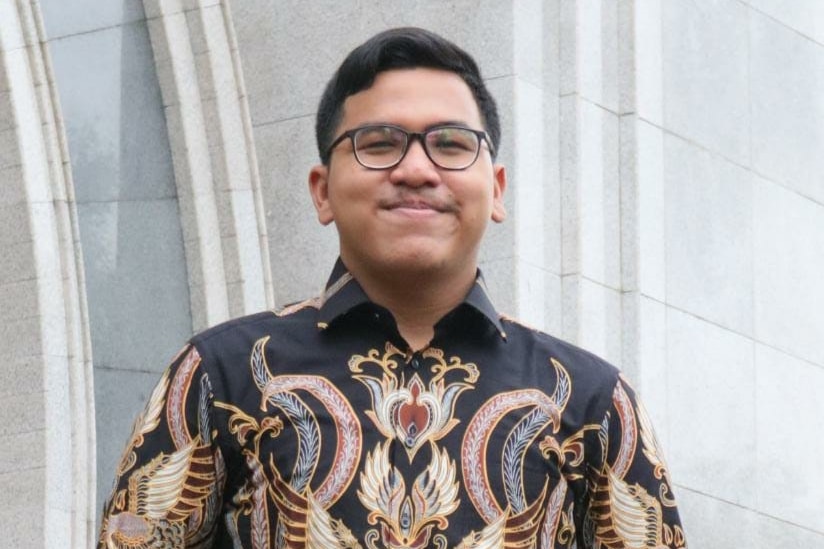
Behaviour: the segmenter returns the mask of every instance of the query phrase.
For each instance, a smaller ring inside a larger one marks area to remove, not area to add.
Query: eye
[[[442,128],[430,132],[427,136],[427,142],[430,148],[435,151],[442,154],[460,154],[468,152],[474,153],[477,147],[478,142],[477,137],[473,132],[460,128]]]
[[[366,152],[372,154],[379,154],[383,152],[397,150],[403,146],[404,138],[403,134],[396,129],[388,127],[368,127],[359,131],[355,135],[355,146],[358,151]]]

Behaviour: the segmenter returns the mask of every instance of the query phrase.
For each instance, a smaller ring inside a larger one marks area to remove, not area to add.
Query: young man
[[[647,416],[619,371],[589,353],[500,316],[489,301],[476,262],[486,223],[504,220],[505,169],[494,162],[500,134],[496,108],[471,57],[455,45],[425,30],[406,28],[382,32],[351,52],[332,79],[320,103],[316,130],[322,164],[311,169],[308,182],[320,223],[336,225],[341,253],[323,295],[283,310],[235,320],[195,336],[176,358],[154,392],[119,466],[117,483],[103,519],[100,547],[397,548],[612,547],[686,547],[668,475]]]

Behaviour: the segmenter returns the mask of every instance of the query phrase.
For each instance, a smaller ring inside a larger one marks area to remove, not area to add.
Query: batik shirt
[[[195,336],[173,361],[153,392],[119,464],[115,488],[103,514],[100,547],[316,548],[677,548],[686,547],[668,474],[648,417],[620,371],[589,353],[497,314],[479,277],[463,302],[434,326],[434,337],[425,349],[410,351],[388,310],[374,304],[339,261],[323,296],[274,313],[268,312],[234,320]]]

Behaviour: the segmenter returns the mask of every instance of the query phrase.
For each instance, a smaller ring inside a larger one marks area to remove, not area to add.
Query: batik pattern
[[[327,296],[290,307],[278,315],[264,314],[235,321],[198,336],[177,356],[152,393],[119,464],[113,493],[104,513],[99,548],[184,547],[354,549],[686,548],[668,472],[649,417],[626,380],[613,368],[593,356],[494,314],[479,283],[467,299],[469,305],[438,327],[433,344],[416,354],[404,346],[386,312],[370,305],[351,277],[333,280]]]

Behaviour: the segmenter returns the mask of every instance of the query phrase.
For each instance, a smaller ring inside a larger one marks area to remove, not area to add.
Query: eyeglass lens
[[[468,129],[456,127],[434,128],[424,133],[424,147],[430,159],[438,166],[448,169],[463,169],[472,164],[476,158],[479,148],[479,137]],[[385,168],[399,163],[408,146],[409,135],[399,128],[388,126],[374,126],[360,129],[353,136],[356,157],[364,166],[372,168]]]

